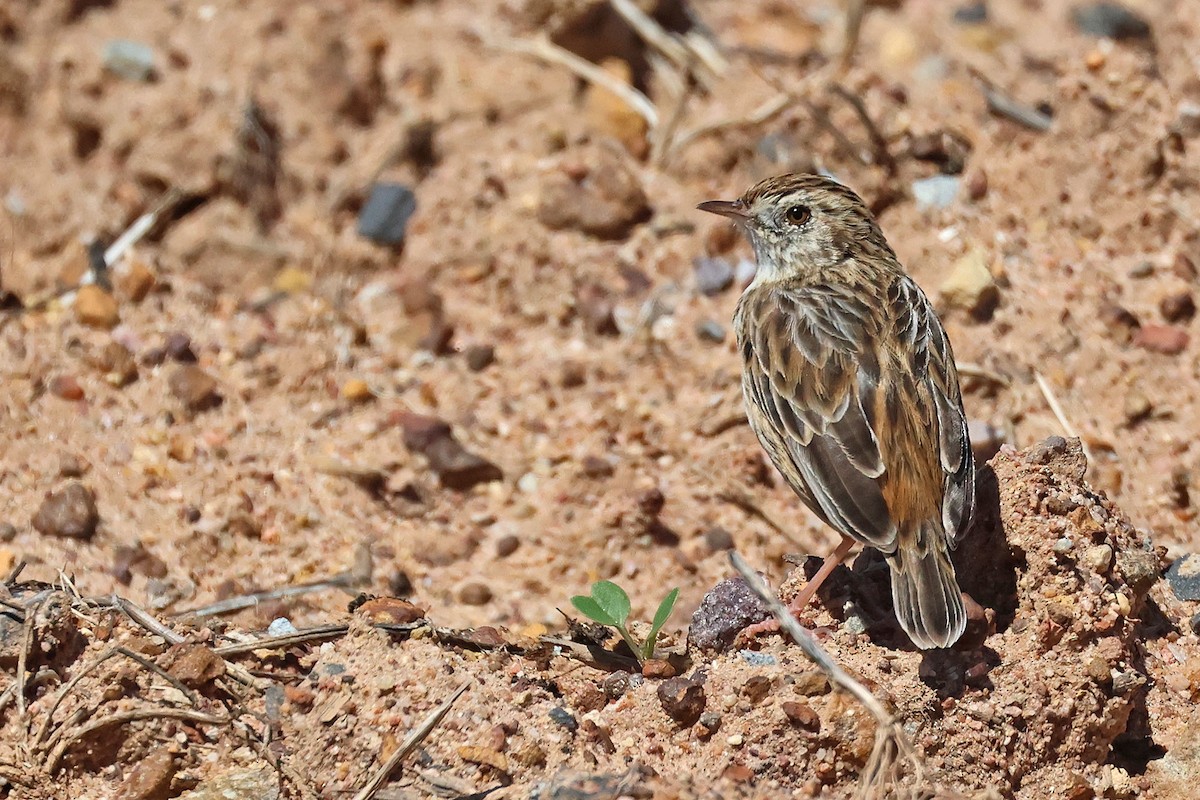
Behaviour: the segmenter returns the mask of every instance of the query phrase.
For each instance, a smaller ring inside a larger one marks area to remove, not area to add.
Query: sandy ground
[[[7,680],[0,771],[10,797],[203,797],[241,779],[293,797],[349,797],[416,724],[466,680],[472,686],[381,797],[457,796],[504,784],[494,797],[709,796],[842,796],[852,791],[872,742],[871,721],[843,694],[827,693],[797,650],[770,636],[753,653],[689,654],[681,674],[702,685],[709,717],[684,726],[665,714],[656,677],[617,693],[608,674],[537,641],[565,635],[569,598],[603,577],[627,587],[639,620],[675,585],[682,596],[666,635],[682,652],[691,613],[729,570],[730,544],[779,585],[793,569],[787,554],[826,553],[835,540],[772,473],[743,420],[729,323],[743,273],[707,286],[693,262],[713,256],[735,271],[750,252],[725,224],[693,210],[698,200],[734,196],[760,178],[797,169],[831,171],[870,201],[899,256],[938,304],[965,375],[965,401],[980,457],[1076,432],[1087,450],[1086,476],[1076,475],[1077,455],[999,455],[990,528],[955,555],[966,574],[1008,563],[1008,583],[963,581],[981,607],[978,637],[940,661],[907,650],[889,627],[869,557],[813,615],[832,653],[890,704],[919,751],[928,787],[1025,797],[1170,797],[1200,775],[1192,701],[1200,687],[1193,604],[1138,582],[1123,554],[1152,554],[1157,569],[1197,547],[1194,424],[1200,413],[1194,295],[1200,261],[1199,7],[1187,2],[1130,2],[1152,33],[1116,41],[1083,34],[1066,2],[990,2],[987,22],[966,24],[944,3],[912,0],[867,10],[853,64],[837,73],[845,17],[838,4],[659,2],[662,23],[716,45],[721,55],[682,78],[601,2],[156,3],[60,0],[0,6],[0,287],[7,297],[0,335],[0,574],[25,562],[10,602],[31,605],[0,629]],[[646,91],[661,118],[655,130],[611,95],[519,50],[543,35]],[[418,203],[401,248],[360,237],[357,220],[375,179],[409,185]],[[411,599],[438,629],[494,628],[483,643],[427,630],[383,633],[346,604],[360,593]],[[349,623],[340,639],[221,658],[212,651],[262,632],[279,616],[300,628]],[[109,243],[174,192],[153,230],[90,288],[89,245]],[[337,586],[216,616],[189,613],[220,600],[332,578]],[[150,45],[150,79],[118,74],[107,46],[122,38]],[[90,601],[119,593],[178,633],[148,630]],[[920,180],[954,174],[959,191],[943,209],[926,206]],[[988,109],[986,85],[1047,123],[1036,129]],[[173,677],[183,689],[124,653],[95,662],[119,644]],[[836,91],[860,99],[882,144]],[[862,606],[868,630],[857,634],[845,601]]]

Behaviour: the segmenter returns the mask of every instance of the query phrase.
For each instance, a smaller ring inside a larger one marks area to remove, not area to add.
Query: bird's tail
[[[887,557],[891,570],[893,603],[898,620],[914,644],[921,649],[948,647],[958,640],[966,627],[966,614],[953,566],[949,557],[947,540],[939,519],[931,519],[916,530],[915,540],[906,546],[902,540],[895,552]]]

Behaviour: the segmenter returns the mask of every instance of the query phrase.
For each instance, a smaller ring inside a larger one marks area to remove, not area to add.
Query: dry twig
[[[401,761],[433,731],[458,699],[470,686],[469,682],[463,684],[446,700],[429,714],[421,724],[409,734],[401,745],[372,776],[361,790],[354,796],[354,800],[371,800]]]
[[[916,782],[920,784],[923,778],[923,769],[916,753],[900,725],[887,711],[881,702],[860,682],[843,669],[798,622],[755,571],[734,550],[729,555],[731,564],[751,589],[769,608],[783,629],[804,652],[826,675],[831,683],[852,695],[871,714],[877,724],[874,748],[860,780],[859,797],[886,796],[889,787],[901,777],[905,763],[909,767]]]
[[[1038,109],[1022,104],[1005,93],[980,71],[972,67],[967,67],[968,71],[984,95],[989,110],[1036,131],[1045,132],[1051,128],[1053,121],[1051,117]]]
[[[1035,380],[1046,402],[1065,433],[1068,437],[1079,439],[1085,457],[1089,463],[1093,461],[1092,455],[1087,445],[1066,416],[1062,407],[1048,382],[1040,372],[1034,371]]]
[[[72,745],[96,731],[111,726],[149,719],[175,719],[197,724],[228,725],[231,721],[231,717],[208,714],[188,709],[169,707],[156,707],[137,709],[119,713],[93,721],[73,731],[58,744],[46,760],[45,769],[48,774],[53,775],[57,772],[63,757]]]
[[[214,652],[223,658],[263,649],[278,649],[313,642],[326,641],[344,636],[349,631],[349,626],[344,624],[332,624],[284,635],[266,637],[248,642],[241,642],[214,648]]]

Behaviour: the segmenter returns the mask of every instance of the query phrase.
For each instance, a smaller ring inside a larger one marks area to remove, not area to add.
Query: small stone
[[[683,728],[691,727],[705,710],[706,699],[703,687],[699,682],[684,677],[675,677],[664,681],[657,687],[657,696],[665,712]]]
[[[958,7],[954,12],[953,17],[954,22],[965,25],[986,23],[988,20],[988,12],[986,3],[981,0],[977,0]]]
[[[47,387],[48,391],[54,396],[64,400],[75,402],[84,399],[85,393],[83,389],[78,382],[73,376],[65,375],[60,375],[52,378]]]
[[[138,376],[138,368],[136,360],[132,352],[121,343],[114,341],[109,341],[94,360],[94,366],[104,374],[104,378],[109,384],[119,388],[126,386],[134,382]]]
[[[467,347],[464,353],[465,359],[469,369],[473,372],[481,372],[495,362],[495,347],[489,344],[475,344]]]
[[[189,411],[197,412],[210,409],[220,405],[223,399],[219,393],[217,380],[196,365],[184,365],[179,367],[170,375],[168,382],[171,392],[183,405]]]
[[[578,722],[574,716],[567,710],[561,707],[554,707],[549,710],[548,715],[553,722],[563,728],[572,733],[578,730]]]
[[[596,335],[614,336],[619,333],[615,317],[615,305],[609,293],[602,287],[593,283],[588,283],[579,289],[576,296],[576,308],[587,330]]]
[[[491,589],[484,584],[477,582],[470,582],[460,587],[458,594],[458,598],[461,603],[472,606],[481,606],[490,602],[493,596]]]
[[[180,363],[193,363],[197,361],[197,357],[193,349],[190,337],[185,333],[177,331],[169,333],[163,345],[163,350],[166,357]]]
[[[642,674],[645,678],[654,679],[661,679],[674,677],[677,674],[675,668],[668,661],[659,659],[648,659],[642,665]]]
[[[961,183],[961,177],[950,175],[937,175],[932,177],[915,181],[911,184],[910,189],[919,208],[923,210],[934,209],[945,209],[952,205],[957,197]]]
[[[139,82],[150,82],[156,77],[155,60],[155,52],[149,45],[135,41],[118,39],[110,41],[105,46],[103,58],[105,68],[122,79]]]
[[[1111,565],[1113,556],[1113,550],[1111,546],[1104,544],[1100,544],[1086,549],[1080,559],[1080,563],[1092,571],[1102,575],[1107,573]]]
[[[1141,325],[1137,317],[1127,309],[1117,304],[1111,302],[1102,304],[1098,315],[1108,334],[1122,343],[1130,343]]]
[[[1127,274],[1132,279],[1139,280],[1151,277],[1154,273],[1154,265],[1152,262],[1143,260],[1130,269]]]
[[[842,629],[851,634],[857,635],[864,634],[867,629],[866,623],[860,614],[855,613],[847,616],[843,622]]]
[[[621,143],[631,154],[638,158],[644,157],[648,150],[648,125],[644,117],[611,92],[598,84],[589,83],[585,90],[583,100],[584,114],[589,128],[611,136]],[[629,63],[622,58],[610,57],[599,62],[599,68],[627,86],[632,83],[633,71]]]
[[[808,697],[823,695],[829,693],[831,688],[828,678],[824,673],[818,670],[807,670],[794,675],[793,688],[798,694]]]
[[[1131,389],[1126,396],[1124,404],[1124,415],[1126,424],[1132,425],[1149,417],[1153,410],[1153,406],[1148,398],[1136,389]]]
[[[364,403],[375,399],[375,395],[366,381],[359,379],[350,379],[343,384],[341,392],[343,398],[352,403]]]
[[[111,573],[117,581],[125,585],[129,585],[134,574],[139,574],[150,578],[161,579],[166,577],[169,571],[167,565],[144,546],[141,542],[137,542],[134,546],[124,545],[117,546],[114,551]]]
[[[703,536],[704,542],[707,549],[711,552],[721,552],[732,550],[735,545],[733,538],[729,531],[719,526],[715,526],[706,530]]]
[[[1073,541],[1067,537],[1061,537],[1054,542],[1052,549],[1056,554],[1063,555],[1071,552],[1073,548]]]
[[[576,230],[602,239],[623,239],[638,224],[649,218],[652,210],[639,178],[616,145],[589,144],[562,157],[541,179],[536,211],[538,221],[552,230]]]
[[[1085,665],[1085,671],[1092,680],[1099,684],[1107,684],[1111,679],[1111,670],[1107,661],[1098,654],[1092,657]]]
[[[1182,101],[1178,107],[1176,119],[1172,127],[1174,131],[1184,138],[1192,138],[1200,136],[1200,104],[1190,101]]]
[[[766,619],[770,612],[755,593],[739,578],[731,578],[720,582],[705,595],[693,616],[688,633],[689,644],[697,649],[721,652],[730,648],[743,628]]]
[[[615,467],[609,459],[598,456],[590,455],[584,457],[581,465],[584,476],[593,479],[597,479],[611,477],[615,472]]]
[[[143,259],[135,257],[126,260],[124,268],[114,270],[113,281],[115,289],[124,297],[134,303],[139,303],[147,296],[154,287],[156,280],[155,274]]]
[[[1140,347],[1149,351],[1166,355],[1177,355],[1185,349],[1189,342],[1189,335],[1187,331],[1179,327],[1168,325],[1151,325],[1143,325],[1134,335],[1133,342]]]
[[[93,492],[81,483],[73,481],[69,483],[59,491],[51,493],[43,502],[32,519],[34,529],[45,535],[81,539],[89,539],[95,534],[99,521],[99,515]]]
[[[1173,592],[1179,599],[1187,601],[1195,601],[1200,600],[1200,554],[1190,554],[1177,559],[1171,564],[1166,573],[1166,579]]]
[[[772,682],[770,678],[764,675],[753,675],[745,681],[739,690],[739,694],[747,699],[754,704],[760,703],[765,699],[772,689]]]
[[[1196,305],[1191,292],[1184,291],[1163,297],[1159,304],[1160,313],[1167,322],[1174,323],[1187,323],[1196,315]]]
[[[460,746],[457,753],[464,761],[484,765],[502,773],[507,773],[509,769],[508,760],[504,754],[493,748],[477,746]]]
[[[368,600],[358,607],[354,613],[365,618],[373,624],[387,624],[400,625],[409,624],[425,618],[426,610],[414,604],[396,597],[380,597]]]
[[[406,235],[407,224],[415,212],[417,206],[415,194],[406,186],[395,183],[378,183],[373,186],[366,202],[359,213],[357,229],[359,235],[377,244],[389,246],[402,245]]]
[[[937,130],[932,132],[913,136],[909,146],[910,154],[917,159],[935,163],[943,175],[960,175],[971,152],[971,145],[965,138],[947,130]]]
[[[521,539],[517,536],[511,534],[503,536],[496,541],[496,553],[498,558],[505,558],[516,552],[520,545]]]
[[[1146,684],[1146,679],[1143,675],[1132,670],[1129,670],[1116,673],[1112,677],[1112,688],[1114,696],[1125,696],[1130,694]]]
[[[1140,549],[1131,549],[1120,552],[1117,557],[1117,566],[1126,583],[1134,592],[1138,596],[1144,596],[1157,581],[1160,577],[1161,569],[1158,557],[1154,553]]]
[[[587,380],[587,371],[584,365],[576,361],[566,361],[561,366],[559,382],[563,388],[577,388],[584,385]]]
[[[695,329],[695,333],[698,339],[715,344],[719,344],[725,341],[726,335],[726,329],[719,323],[711,319],[705,319],[696,323]]]
[[[941,285],[941,297],[949,306],[965,310],[978,320],[983,321],[990,319],[999,301],[999,291],[983,253],[977,250],[972,250],[956,262],[950,273]]]
[[[966,176],[966,189],[968,198],[972,201],[976,202],[983,199],[987,195],[989,187],[987,174],[985,170],[981,168],[975,168]]]
[[[208,646],[201,644],[183,644],[174,649],[175,657],[167,671],[172,676],[188,687],[196,689],[205,687],[226,674],[226,662]]]
[[[112,295],[96,284],[88,284],[79,288],[75,300],[74,306],[76,319],[82,324],[95,328],[107,330],[114,328],[120,321],[119,305]]]
[[[279,271],[273,280],[272,287],[275,291],[285,294],[298,294],[308,291],[311,287],[313,280],[312,272],[293,266],[288,266]]]
[[[1151,36],[1151,28],[1148,22],[1124,6],[1114,2],[1102,1],[1083,5],[1073,10],[1073,20],[1077,28],[1082,32],[1093,36],[1117,40],[1146,39]]]
[[[140,761],[128,774],[122,783],[118,795],[118,800],[165,800],[174,795],[171,791],[171,784],[179,765],[171,750],[171,745],[161,745]]]
[[[1200,637],[1200,612],[1198,612],[1192,616],[1189,621],[1189,626],[1192,632]]]
[[[459,491],[465,491],[479,484],[502,480],[503,476],[501,469],[495,464],[467,450],[452,437],[437,439],[424,453],[432,470],[436,473],[442,486]]]
[[[703,738],[710,737],[719,731],[722,722],[722,718],[721,714],[714,712],[705,712],[700,715],[697,724],[699,729],[697,732]]]
[[[631,685],[631,674],[623,670],[618,670],[606,676],[602,683],[602,688],[606,696],[610,701],[619,699],[626,694]]]
[[[298,629],[294,625],[287,617],[280,617],[273,620],[267,627],[267,635],[273,637],[277,636],[292,635],[298,633]]]
[[[720,257],[701,257],[693,260],[694,276],[697,291],[704,296],[714,296],[725,291],[733,284],[735,275],[734,268],[728,259]]]
[[[789,722],[811,733],[818,733],[821,727],[819,715],[807,703],[795,701],[787,701],[782,704],[782,709]]]
[[[776,666],[778,662],[774,656],[770,654],[752,650],[744,649],[737,654],[744,662],[753,667],[765,667]]]
[[[18,534],[18,529],[12,524],[8,522],[0,522],[0,542],[9,543],[13,541]]]

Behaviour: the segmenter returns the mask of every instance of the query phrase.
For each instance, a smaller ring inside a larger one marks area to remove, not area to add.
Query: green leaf
[[[592,597],[584,596],[572,596],[571,602],[579,612],[596,622],[606,625],[614,626],[618,623],[607,614],[603,608]]]
[[[678,599],[680,589],[674,588],[660,603],[653,619],[652,626],[648,634],[644,647],[646,659],[652,657],[655,643],[659,633],[669,618]]]
[[[591,586],[591,597],[599,606],[614,622],[606,624],[624,625],[630,615],[631,605],[628,595],[620,586],[610,581],[598,581]]]

